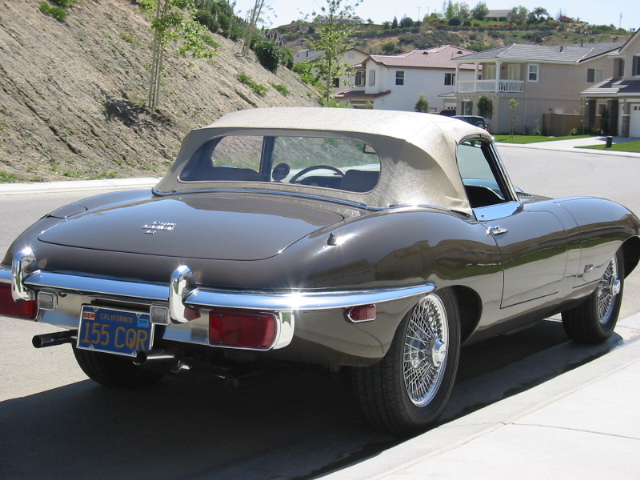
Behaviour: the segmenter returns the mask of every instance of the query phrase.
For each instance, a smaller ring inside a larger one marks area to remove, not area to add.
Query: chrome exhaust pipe
[[[68,330],[66,331],[56,332],[48,334],[35,335],[32,339],[32,343],[35,348],[40,348],[59,345],[67,343],[75,343],[77,340],[77,330]]]
[[[136,366],[152,366],[161,365],[170,370],[175,371],[183,369],[187,369],[190,367],[181,359],[180,359],[175,351],[171,349],[156,349],[154,350],[138,352],[133,362]]]

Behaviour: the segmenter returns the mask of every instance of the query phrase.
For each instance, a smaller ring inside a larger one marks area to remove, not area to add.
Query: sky
[[[483,0],[489,9],[510,9],[516,6],[523,6],[531,11],[537,7],[545,8],[552,17],[556,17],[561,7],[564,15],[596,25],[612,25],[635,30],[640,29],[640,7],[637,0],[608,0],[604,1],[584,0],[563,0],[560,8],[557,2],[549,0]],[[442,12],[443,0],[403,0],[396,2],[388,0],[363,0],[359,6],[355,8],[355,14],[366,20],[371,19],[377,24],[393,20],[394,16],[399,20],[405,16],[418,20],[426,14]],[[271,6],[272,12],[265,17],[267,28],[287,24],[319,10],[323,0],[267,0],[266,4]],[[240,16],[244,17],[249,9],[255,4],[255,0],[236,0],[236,13],[241,12]],[[472,8],[476,6],[479,0],[457,0],[461,3],[466,3]],[[355,2],[344,0],[348,5]]]

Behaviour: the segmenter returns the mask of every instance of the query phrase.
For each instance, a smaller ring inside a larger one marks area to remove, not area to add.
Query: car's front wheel
[[[159,373],[144,370],[137,366],[128,358],[89,350],[78,349],[73,345],[73,351],[78,364],[86,375],[93,380],[105,386],[120,388],[135,388],[142,387],[157,382],[163,375]]]
[[[621,248],[609,263],[594,292],[576,307],[562,313],[562,320],[565,331],[570,338],[578,343],[597,344],[606,341],[612,334],[616,325],[622,301],[624,282],[624,264]]]
[[[355,391],[365,418],[375,427],[399,435],[415,433],[436,422],[444,409],[454,383],[459,357],[460,341],[458,313],[455,297],[451,291],[443,290],[425,296],[401,322],[388,352],[382,360],[373,366],[354,369],[352,377]]]

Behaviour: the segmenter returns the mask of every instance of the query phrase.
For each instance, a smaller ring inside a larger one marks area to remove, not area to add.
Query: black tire
[[[610,262],[595,291],[576,307],[562,313],[563,327],[569,338],[578,343],[591,344],[599,344],[607,340],[612,334],[616,325],[621,305],[624,285],[624,264],[622,250],[619,250]]]
[[[121,388],[130,388],[128,389],[143,387],[152,384],[160,380],[163,375],[159,373],[144,370],[133,364],[129,358],[88,350],[79,349],[73,346],[73,351],[78,364],[85,374],[94,381],[108,387]]]
[[[460,345],[460,335],[457,304],[452,292],[445,290],[427,295],[408,313],[399,326],[389,350],[383,359],[373,366],[353,369],[352,378],[354,389],[364,416],[373,427],[398,435],[407,435],[418,432],[435,423],[444,409],[452,390],[458,365]]]

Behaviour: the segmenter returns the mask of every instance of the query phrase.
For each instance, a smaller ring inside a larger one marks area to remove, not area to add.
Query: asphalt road
[[[52,331],[50,326],[2,318],[0,326],[0,479],[92,478],[217,479],[311,479],[342,464],[358,461],[395,443],[397,439],[371,430],[359,417],[345,374],[331,375],[294,369],[268,373],[247,380],[237,390],[229,390],[208,380],[171,377],[148,389],[133,391],[116,391],[103,388],[86,379],[75,363],[69,345],[38,350],[31,347],[31,336]],[[619,340],[616,336],[601,347],[582,347],[567,341],[558,319],[550,319],[528,330],[491,340],[463,349],[458,380],[443,422],[518,392],[607,352]],[[631,180],[639,178],[640,160],[500,147],[501,152],[514,183],[526,190],[551,196],[592,195],[612,198],[640,212],[640,196]],[[0,198],[0,250],[4,251],[13,237],[44,213],[85,194],[22,195]],[[636,272],[627,281],[623,311],[624,316],[639,311],[640,275]]]

